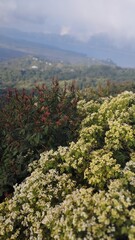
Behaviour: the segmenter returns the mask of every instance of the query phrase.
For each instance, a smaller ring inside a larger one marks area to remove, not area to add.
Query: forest
[[[12,59],[5,60],[0,62],[0,89],[11,88],[24,89],[22,88],[28,89],[32,89],[36,84],[39,85],[43,84],[50,85],[51,81],[53,77],[58,78],[61,85],[66,82],[76,81],[77,87],[81,89],[89,87],[95,87],[99,84],[104,84],[108,80],[116,85],[118,84],[123,85],[125,84],[125,88],[130,85],[130,90],[133,86],[134,89],[135,75],[135,68],[123,68],[116,65],[112,63],[105,61],[87,60],[87,64],[83,63],[73,64],[69,62],[60,61],[62,60],[57,61],[53,59],[30,55],[30,56]]]
[[[0,100],[0,174],[0,240],[29,240],[135,240],[135,92],[135,69],[121,68],[112,64],[79,65],[67,64],[60,62],[55,62],[33,56],[20,58],[20,61],[15,60],[0,62],[0,87],[1,91]]]

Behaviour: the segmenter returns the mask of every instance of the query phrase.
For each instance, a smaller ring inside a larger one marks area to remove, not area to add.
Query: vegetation
[[[0,196],[5,195],[11,191],[12,192],[12,187],[14,183],[19,183],[28,175],[27,168],[28,164],[34,160],[39,158],[40,153],[50,148],[56,149],[60,145],[65,146],[77,136],[77,132],[76,131],[80,121],[77,112],[77,99],[75,91],[75,87],[73,84],[67,87],[60,88],[58,81],[54,79],[50,88],[48,88],[44,85],[38,86],[29,93],[24,90],[20,92],[17,90],[9,90],[5,98],[1,97],[1,103],[0,114],[1,118],[0,125],[0,135],[1,139],[0,146],[0,157],[1,161],[0,176]]]
[[[20,89],[24,88],[31,89],[37,84],[43,84],[50,85],[51,80],[54,76],[58,77],[61,85],[63,85],[63,82],[69,82],[76,81],[79,89],[83,89],[87,87],[91,87],[96,89],[98,85],[102,85],[104,87],[107,81],[110,81],[117,86],[117,85],[122,84],[131,89],[135,90],[135,69],[120,68],[114,65],[100,64],[91,65],[88,60],[87,64],[69,64],[71,63],[66,64],[62,61],[52,61],[46,58],[27,56],[29,57],[24,57],[20,59],[16,59],[2,62],[0,64],[0,89],[9,88],[15,88]]]
[[[0,232],[1,240],[16,239],[45,240],[78,240],[84,239],[93,240],[128,240],[135,240],[135,94],[131,92],[125,92],[114,97],[99,98],[98,100],[93,100],[89,101],[83,100],[79,101],[77,107],[79,115],[82,120],[77,140],[71,141],[70,146],[59,146],[57,150],[46,151],[40,155],[40,159],[29,164],[29,169],[30,175],[20,185],[16,185],[14,196],[10,199],[7,198],[4,202],[0,204]],[[62,132],[60,128],[59,134]]]
[[[0,240],[7,240],[27,239],[34,240],[79,240],[83,239],[94,240],[135,240],[135,92],[135,69],[123,69],[114,65],[101,64],[90,65],[88,61],[85,65],[66,64],[62,61],[53,61],[39,57],[29,56],[16,60],[0,62],[0,114],[1,118],[0,125],[0,166]]]

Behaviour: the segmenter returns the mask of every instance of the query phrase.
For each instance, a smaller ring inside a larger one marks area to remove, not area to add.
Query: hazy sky
[[[20,29],[24,31],[35,31],[65,34],[69,33],[81,39],[86,39],[94,34],[102,33],[106,33],[110,36],[115,39],[135,39],[135,0],[0,0],[0,26],[6,26]]]

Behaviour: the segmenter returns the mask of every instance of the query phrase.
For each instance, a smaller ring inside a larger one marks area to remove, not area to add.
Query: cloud
[[[66,26],[62,26],[60,33],[60,35],[63,35],[61,36],[66,35],[70,34],[70,28]]]
[[[16,6],[15,1],[9,0],[7,5],[6,3],[5,5],[5,1],[2,2],[1,0],[0,5],[0,23],[3,24],[8,24],[9,22],[9,18],[11,21],[12,12],[14,12],[16,8]]]
[[[19,28],[25,31],[37,31],[58,33],[63,34],[67,34],[69,33],[81,39],[86,39],[95,34],[105,33],[114,39],[125,39],[129,40],[135,38],[135,29],[134,25],[135,19],[135,0],[69,0],[22,0],[4,0],[0,2],[0,24],[4,26],[14,27]]]

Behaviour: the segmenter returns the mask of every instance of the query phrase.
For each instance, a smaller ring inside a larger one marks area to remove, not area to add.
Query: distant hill
[[[28,54],[34,54],[40,56],[42,56],[48,59],[55,61],[62,61],[66,63],[90,63],[91,60],[84,54],[78,53],[71,51],[60,49],[60,48],[45,44],[38,42],[40,43],[31,40],[27,40],[11,36],[8,36],[0,34],[0,60],[2,60],[9,57],[10,58],[17,56],[16,57]],[[95,63],[95,60],[93,60],[93,63]]]
[[[4,48],[0,47],[0,61],[7,60],[11,58],[16,58],[21,57],[27,55],[23,52],[19,51],[6,48]]]
[[[107,36],[105,34],[101,34],[95,35],[92,37],[87,41],[80,41],[69,35],[48,34],[38,33],[28,32],[24,32],[14,29],[0,28],[0,32],[1,36],[5,36],[13,39],[17,41],[25,41],[34,43],[39,45],[39,44],[43,46],[54,48],[60,51],[64,50],[64,57],[65,59],[65,55],[68,55],[68,60],[70,55],[72,51],[72,58],[74,53],[75,59],[80,57],[93,59],[97,59],[101,61],[106,61],[110,60],[120,66],[125,67],[135,67],[135,49],[134,44],[121,45],[121,44],[117,45]],[[59,52],[61,58],[61,55],[63,58],[62,52]],[[80,54],[75,57],[76,53]],[[66,54],[68,53],[66,52],[69,51],[70,53]],[[58,55],[58,51],[57,54],[55,55]]]

